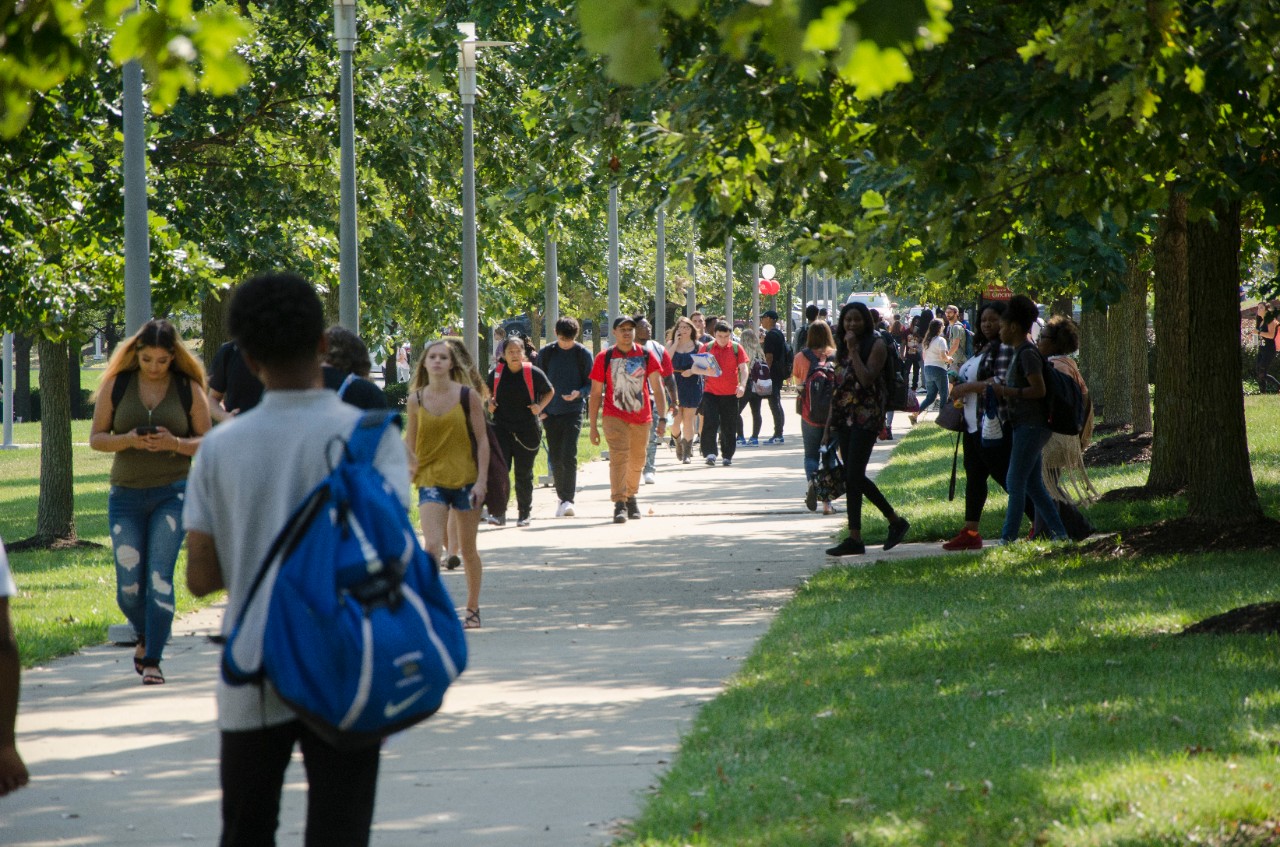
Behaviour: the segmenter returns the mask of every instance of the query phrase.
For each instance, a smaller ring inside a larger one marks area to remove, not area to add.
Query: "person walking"
[[[548,463],[557,495],[557,517],[575,516],[578,445],[586,401],[591,389],[590,374],[593,362],[590,351],[577,340],[580,328],[577,320],[568,316],[558,319],[555,326],[556,340],[543,347],[537,357],[554,390],[554,396],[543,412],[543,425],[547,443]]]
[[[717,460],[716,445],[718,433],[721,461],[724,466],[730,466],[736,449],[737,432],[741,423],[739,399],[744,396],[748,378],[749,358],[742,346],[733,341],[732,332],[727,323],[719,322],[714,326],[714,340],[707,348],[718,364],[721,372],[718,376],[709,376],[704,379],[703,414],[704,419],[700,439],[701,452],[708,466],[714,466]]]
[[[1024,295],[1014,295],[1000,319],[1001,342],[1016,348],[1003,383],[990,379],[988,383],[998,395],[1008,400],[1012,440],[1006,485],[1009,495],[1009,504],[999,543],[1007,544],[1017,540],[1026,498],[1031,499],[1037,517],[1052,540],[1067,539],[1067,532],[1042,478],[1042,452],[1052,433],[1047,423],[1045,368],[1050,366],[1029,339],[1031,328],[1040,316],[1035,302]]]
[[[418,490],[418,502],[425,549],[440,561],[445,561],[451,541],[459,551],[467,583],[464,628],[481,627],[479,600],[483,565],[476,545],[480,511],[486,492],[486,476],[480,470],[489,468],[489,445],[484,407],[485,390],[477,390],[449,342],[440,340],[427,343],[411,377],[404,439],[413,456],[410,469],[413,484]]]
[[[805,308],[803,325],[797,329],[793,348],[795,352],[797,358],[802,350],[806,348],[809,331],[814,321],[818,320],[819,308],[816,304],[810,303]]]
[[[308,493],[330,473],[334,443],[347,440],[363,413],[323,387],[320,361],[323,350],[324,315],[322,302],[311,285],[295,274],[275,274],[253,278],[238,289],[229,306],[228,325],[248,363],[258,372],[266,389],[261,404],[208,435],[192,470],[182,517],[188,533],[187,585],[199,597],[224,588],[228,593],[221,634],[229,635],[274,540]],[[361,847],[368,844],[374,810],[381,745],[346,750],[333,747],[301,722],[270,685],[259,683],[233,687],[220,677],[217,683],[217,722],[220,735],[221,847],[246,847],[275,843],[285,774],[296,746],[300,746],[308,788],[305,843],[314,847]],[[373,463],[408,508],[407,455],[396,434],[388,429],[379,445]]]
[[[668,409],[675,409],[676,390],[673,367],[670,356],[664,346],[652,338],[652,328],[645,315],[637,314],[634,318],[636,325],[635,343],[656,357],[660,365],[660,373]],[[654,484],[656,480],[656,451],[660,440],[657,433],[657,415],[651,425],[650,438],[646,453],[646,459],[642,474],[643,484]]]
[[[1280,317],[1270,309],[1265,301],[1257,305],[1255,320],[1255,330],[1258,340],[1257,355],[1255,367],[1255,373],[1260,394],[1268,393],[1268,378],[1270,369],[1277,355],[1277,349],[1280,345]]]
[[[960,311],[956,305],[948,305],[944,311],[946,324],[945,333],[947,341],[951,369],[957,371],[968,358],[966,351],[969,332],[960,318]]]
[[[812,408],[811,398],[806,399],[810,387],[806,379],[815,368],[835,364],[836,348],[830,328],[825,322],[815,320],[810,324],[808,337],[804,347],[796,357],[793,373],[800,392],[801,427],[804,451],[804,468],[806,480],[812,484],[820,467],[820,453],[828,415],[817,416],[818,410]],[[830,515],[835,512],[830,500],[823,500],[823,515]],[[816,493],[812,501],[805,500],[811,511],[816,510]],[[810,486],[810,493],[815,490]]]
[[[488,406],[508,470],[514,467],[516,500],[518,509],[517,527],[528,527],[531,521],[534,461],[541,444],[541,414],[554,396],[554,389],[544,372],[527,361],[524,339],[510,335],[503,344],[502,358],[489,373],[487,383],[490,392]]]
[[[746,388],[738,403],[737,414],[735,421],[736,441],[737,446],[759,447],[759,435],[762,425],[762,403],[764,396],[757,392],[756,386],[766,364],[764,352],[757,333],[754,329],[747,327],[742,330],[740,338],[741,346],[748,359],[748,374]],[[749,405],[752,419],[752,434],[749,439],[745,438],[745,431],[742,413]]]
[[[245,363],[235,341],[227,341],[221,345],[215,353],[208,377],[207,398],[212,420],[221,423],[253,408],[259,402],[263,392],[263,385]]]
[[[926,395],[920,407],[922,411],[928,410],[936,398],[940,408],[948,400],[948,384],[947,371],[949,363],[948,347],[943,333],[943,321],[935,318],[930,323],[922,345],[922,356],[924,364],[924,381],[926,389]],[[918,413],[912,413],[908,416],[913,426],[917,421]]]
[[[17,748],[15,728],[19,700],[21,665],[19,649],[9,611],[9,598],[17,594],[17,589],[12,577],[2,539],[0,539],[0,798],[28,784],[30,778],[28,770]]]
[[[359,336],[344,327],[335,325],[328,328],[325,333],[326,345],[322,368],[324,386],[337,392],[338,396],[350,405],[366,410],[390,408],[390,404],[383,390],[369,379],[372,365],[367,347]]]
[[[987,384],[1003,382],[1015,349],[1000,342],[1000,318],[1006,309],[1003,301],[984,304],[975,336],[975,355],[959,369],[960,382],[951,390],[952,401],[963,402],[966,428],[962,436],[965,476],[965,524],[955,536],[942,544],[942,550],[980,550],[984,543],[979,530],[980,519],[988,496],[988,479],[1006,490],[1006,479],[1012,445],[1012,430],[1008,422],[1008,402],[991,392],[991,404],[987,402]],[[1024,497],[1024,505],[1029,517],[1034,518],[1034,509]]]
[[[764,330],[762,344],[765,360],[770,369],[772,381],[772,391],[767,397],[773,424],[773,435],[765,444],[784,444],[784,434],[785,416],[781,400],[781,390],[784,381],[790,377],[788,344],[785,336],[778,325],[778,312],[769,309],[761,315],[761,325]]]
[[[471,546],[468,561],[474,560],[474,566],[468,565],[467,575],[469,591],[474,570],[476,600],[478,596],[481,567],[479,555],[474,549],[479,524],[484,521],[484,506],[476,510],[464,513],[454,509],[449,510],[444,546],[444,565],[447,570],[454,570],[462,565],[463,541],[467,540]],[[449,347],[456,367],[450,378],[457,377],[454,381],[465,385],[483,401],[487,402],[488,392],[485,376],[478,369],[462,338],[455,336],[446,336],[445,340]],[[474,526],[467,525],[470,520],[475,522]],[[480,465],[482,469],[488,465]]]
[[[839,335],[836,340],[837,386],[822,443],[838,437],[846,474],[846,493],[848,537],[835,546],[826,550],[827,555],[839,557],[866,553],[861,531],[861,509],[864,496],[876,506],[888,522],[888,533],[882,549],[890,550],[904,539],[911,523],[899,515],[868,476],[866,470],[880,431],[883,427],[889,392],[886,367],[888,356],[885,340],[876,330],[869,311],[865,304],[854,302],[845,305],[838,318]]]
[[[698,410],[703,400],[704,378],[693,371],[693,354],[705,352],[705,346],[697,341],[698,330],[689,318],[679,317],[673,330],[673,344],[671,350],[672,365],[675,373],[676,393],[676,422],[680,429],[676,447],[677,459],[686,465],[691,462],[693,440]]]
[[[145,685],[160,685],[166,681],[159,665],[171,631],[175,611],[174,570],[183,539],[183,505],[192,459],[212,425],[202,364],[187,349],[173,325],[165,319],[151,319],[132,337],[119,345],[106,366],[96,397],[89,444],[95,450],[113,454],[108,497],[108,516],[117,578],[117,603],[138,636],[133,665]]]
[[[629,316],[615,318],[613,329],[616,343],[596,356],[591,373],[592,387],[588,405],[591,444],[600,445],[600,414],[603,409],[604,434],[609,450],[611,500],[614,504],[614,523],[621,523],[642,518],[636,498],[643,468],[651,424],[655,411],[659,419],[658,436],[665,431],[665,398],[660,375],[661,367],[654,356],[635,344],[636,321]]]
[[[924,334],[919,325],[920,317],[911,318],[909,326],[904,330],[903,347],[903,359],[904,365],[910,372],[910,391],[915,392],[919,389],[922,365],[921,344]]]

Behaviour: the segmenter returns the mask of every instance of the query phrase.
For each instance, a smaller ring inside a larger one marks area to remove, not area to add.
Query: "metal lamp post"
[[[123,65],[122,94],[124,214],[125,290],[126,304],[125,313],[126,335],[136,333],[151,317],[146,165],[147,160],[142,69],[137,59]]]
[[[459,43],[459,89],[463,110],[463,232],[462,252],[463,266],[463,322],[464,338],[467,349],[475,361],[479,361],[479,320],[475,194],[473,113],[477,89],[476,78],[476,59],[478,47],[510,46],[513,42],[499,41],[480,41],[476,39],[474,22],[458,23],[458,30],[464,37]]]
[[[340,163],[340,247],[339,324],[359,334],[359,287],[356,183],[354,137],[353,56],[356,43],[356,0],[334,0],[334,30],[340,57]]]

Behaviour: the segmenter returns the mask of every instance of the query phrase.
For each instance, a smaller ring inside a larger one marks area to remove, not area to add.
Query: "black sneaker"
[[[856,541],[847,536],[841,543],[825,551],[828,556],[839,557],[854,555],[861,555],[865,553],[865,545],[860,541]]]
[[[446,560],[446,570],[455,570],[460,566],[461,562],[460,557],[456,554],[450,554]]]
[[[817,494],[816,485],[811,481],[809,484],[804,500],[804,504],[809,511],[815,512],[817,507]]]
[[[626,510],[628,505],[624,502],[615,502],[613,520],[617,524],[622,524],[627,522],[627,517]]]
[[[905,537],[910,527],[910,522],[904,518],[900,518],[897,522],[890,524],[888,534],[883,549],[887,551],[898,545]]]
[[[641,513],[635,497],[628,498],[625,505],[628,519],[633,520],[638,520],[642,518]]]

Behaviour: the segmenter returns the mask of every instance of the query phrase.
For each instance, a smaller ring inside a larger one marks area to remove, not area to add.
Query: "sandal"
[[[142,685],[161,685],[165,684],[165,678],[158,664],[154,665],[147,665],[143,667],[142,676]]]
[[[481,628],[481,621],[479,609],[471,609],[467,608],[463,625],[463,629],[476,629]]]
[[[145,639],[139,636],[135,649],[135,653],[133,659],[133,665],[136,673],[142,676],[144,667],[142,663],[146,653]]]

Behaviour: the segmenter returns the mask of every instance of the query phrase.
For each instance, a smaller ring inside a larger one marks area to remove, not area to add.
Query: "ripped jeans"
[[[116,568],[118,606],[139,636],[145,638],[146,650],[143,664],[157,665],[170,634],[175,611],[174,574],[176,560],[184,538],[182,516],[186,484],[185,479],[167,485],[144,488],[110,487],[108,499],[108,519]]]

